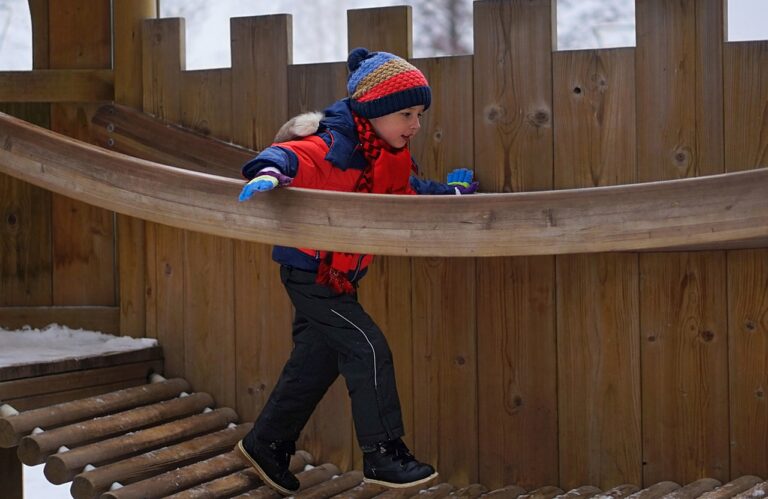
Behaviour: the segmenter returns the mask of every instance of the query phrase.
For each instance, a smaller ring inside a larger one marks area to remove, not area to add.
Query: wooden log
[[[102,147],[133,156],[199,172],[210,173],[231,178],[241,178],[240,167],[256,155],[256,151],[229,143],[154,117],[149,114],[116,104],[111,104],[99,108],[92,121],[95,126],[95,136]]]
[[[449,483],[439,483],[419,492],[411,497],[414,499],[416,498],[427,499],[440,499],[448,496],[455,491],[455,487]]]
[[[333,499],[369,499],[379,495],[388,490],[385,486],[367,482],[364,482],[349,490],[336,495]]]
[[[529,492],[520,496],[520,498],[525,499],[551,499],[555,497],[564,493],[563,489],[553,486],[544,486]]]
[[[118,411],[144,404],[154,403],[174,397],[186,390],[190,390],[189,384],[183,379],[177,378],[158,383],[151,384],[125,389],[110,393],[25,412],[18,415],[0,419],[0,447],[12,447],[17,445],[21,437],[27,434],[37,427],[46,428],[56,427]]]
[[[220,408],[210,412],[171,422],[162,425],[88,445],[50,456],[45,465],[44,472],[49,481],[55,484],[61,484],[72,480],[88,464],[96,466],[115,461],[120,458],[128,458],[155,448],[177,442],[183,439],[217,430],[238,420],[237,414],[231,408]]]
[[[232,451],[211,458],[152,477],[103,494],[100,499],[158,498],[167,496],[176,491],[191,487],[243,469],[248,465],[240,456],[237,451]]]
[[[557,499],[567,499],[586,498],[590,498],[600,493],[601,491],[600,489],[594,486],[583,486],[568,491],[565,493],[558,496],[557,495]]]
[[[702,478],[686,485],[678,489],[663,496],[666,499],[690,499],[697,498],[704,493],[709,492],[722,485],[720,481],[710,478]]]
[[[624,498],[639,491],[640,489],[637,485],[631,484],[623,484],[612,488],[593,497],[593,499],[619,499]]]
[[[480,497],[486,498],[501,499],[516,499],[520,496],[526,493],[525,489],[514,485],[510,485],[505,487],[491,491]]]
[[[649,487],[627,496],[628,499],[657,499],[680,488],[680,485],[674,482],[668,481],[664,481],[655,484]]]
[[[759,477],[751,475],[746,475],[731,481],[715,489],[705,493],[698,497],[700,499],[729,499],[749,489],[763,480]]]
[[[76,447],[85,443],[153,425],[157,423],[195,414],[214,404],[213,397],[206,393],[195,393],[189,396],[177,398],[78,423],[60,427],[49,431],[24,437],[20,441],[18,451],[19,458],[25,465],[32,466],[43,463],[47,457],[55,453],[61,446]]]
[[[167,447],[85,472],[76,476],[73,481],[71,492],[75,499],[92,499],[107,491],[115,481],[125,485],[139,481],[180,466],[184,466],[210,457],[229,449],[250,430],[252,424],[243,424],[238,426],[195,438],[173,446]]]
[[[300,482],[300,490],[305,490],[332,479],[336,475],[340,474],[340,470],[333,464],[327,464],[317,467],[298,474],[297,477]],[[267,485],[263,485],[255,489],[235,497],[255,499],[253,498],[264,499],[279,499],[283,496]]]
[[[211,481],[172,495],[167,497],[175,499],[190,499],[228,497],[232,497],[247,491],[258,490],[263,483],[253,468],[249,468]],[[290,460],[289,469],[296,474],[302,484],[307,480],[312,484],[325,480],[339,471],[334,465],[327,464],[299,473],[305,466],[313,461],[312,456],[305,451],[299,450]],[[319,481],[312,482],[313,478]]]
[[[449,497],[453,497],[473,499],[479,497],[488,491],[487,487],[481,484],[475,483],[454,491],[449,494]]]
[[[0,142],[9,145],[0,149],[0,171],[25,181],[90,204],[154,222],[220,236],[273,244],[325,247],[332,250],[416,256],[474,256],[529,255],[681,248],[752,247],[768,243],[768,197],[763,195],[768,185],[768,169],[666,181],[583,189],[470,196],[406,196],[394,203],[389,195],[367,195],[292,188],[280,189],[240,204],[236,200],[242,181],[180,170],[124,156],[79,142],[11,117],[0,114]]]
[[[759,499],[763,498],[768,497],[768,481],[764,481],[755,485],[749,489],[735,496],[735,499]]]
[[[353,470],[303,490],[294,495],[294,499],[325,499],[355,487],[363,481],[363,475],[361,471],[357,470]]]

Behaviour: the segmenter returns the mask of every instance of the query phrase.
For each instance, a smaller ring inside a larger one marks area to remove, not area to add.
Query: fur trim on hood
[[[284,142],[300,139],[312,135],[318,131],[320,123],[324,116],[322,112],[308,112],[292,118],[281,127],[277,133],[274,140],[275,143]]]

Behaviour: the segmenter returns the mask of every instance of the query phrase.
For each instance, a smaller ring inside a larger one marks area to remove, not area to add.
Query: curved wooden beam
[[[377,254],[419,256],[478,256],[533,255],[665,249],[756,247],[768,244],[768,169],[670,181],[570,190],[463,196],[404,196],[343,193],[288,188],[260,194],[244,204],[236,201],[242,182],[133,158],[71,139],[6,115],[0,115],[0,172],[81,201],[145,220],[209,234],[257,242]]]

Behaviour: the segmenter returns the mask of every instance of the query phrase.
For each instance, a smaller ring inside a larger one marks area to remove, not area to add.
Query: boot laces
[[[385,446],[382,448],[386,449],[386,454],[391,454],[394,460],[401,461],[403,465],[416,460],[415,458],[408,448],[401,439],[397,439],[397,440],[390,442],[388,446]]]

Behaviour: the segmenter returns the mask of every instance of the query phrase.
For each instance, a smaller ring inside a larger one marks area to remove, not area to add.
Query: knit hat
[[[405,60],[389,52],[370,52],[364,48],[356,48],[349,55],[347,63],[350,72],[347,84],[350,106],[355,113],[366,118],[377,118],[407,108],[423,104],[426,110],[431,102],[431,91],[428,83],[422,72]]]

